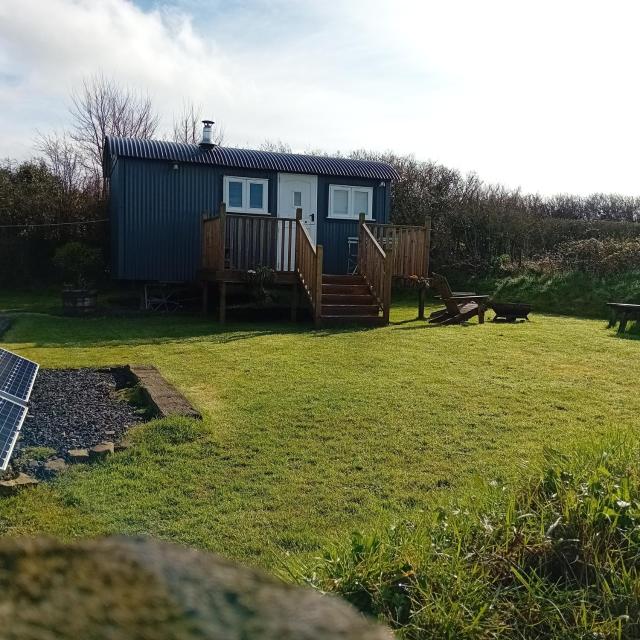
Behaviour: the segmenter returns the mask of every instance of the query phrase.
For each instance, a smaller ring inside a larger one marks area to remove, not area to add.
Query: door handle
[[[315,214],[310,214],[310,222],[314,222],[315,220]]]

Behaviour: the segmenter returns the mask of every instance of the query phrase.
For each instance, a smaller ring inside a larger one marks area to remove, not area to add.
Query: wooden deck
[[[302,220],[302,211],[298,208],[296,218],[280,218],[258,215],[227,214],[224,203],[216,217],[204,216],[202,222],[202,266],[198,274],[203,286],[203,310],[208,308],[210,283],[218,285],[220,322],[226,321],[226,285],[246,283],[248,271],[267,266],[274,274],[274,284],[288,286],[292,289],[291,317],[295,321],[299,295],[303,294],[309,304],[315,325],[338,324],[388,324],[391,301],[392,278],[427,277],[429,269],[430,223],[420,226],[369,224],[361,216],[359,223],[358,265],[354,276],[330,276],[323,273],[323,247],[312,242]]]

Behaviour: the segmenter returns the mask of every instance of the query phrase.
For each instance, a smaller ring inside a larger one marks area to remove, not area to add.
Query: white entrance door
[[[309,233],[312,242],[316,245],[317,235],[317,176],[313,175],[279,173],[278,178],[278,217],[295,218],[295,214],[298,207],[302,208],[302,221]]]

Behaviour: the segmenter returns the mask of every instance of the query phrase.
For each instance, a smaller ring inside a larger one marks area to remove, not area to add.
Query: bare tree
[[[181,113],[176,117],[174,117],[173,130],[173,141],[178,142],[192,144],[196,144],[200,142],[202,134],[202,122],[203,118],[201,105],[197,105],[192,102],[184,102]],[[224,132],[222,127],[218,126],[214,131],[213,136],[213,142],[217,145],[222,145],[224,141]]]
[[[85,167],[100,176],[105,135],[112,135],[126,137],[151,138],[158,128],[159,119],[153,109],[150,97],[120,86],[100,73],[85,78],[80,89],[72,93],[70,110],[73,120],[73,126],[70,137],[77,144],[83,156]]]
[[[259,145],[259,150],[264,151],[268,151],[282,153],[292,153],[292,149],[290,145],[280,139],[277,140],[273,139],[266,139]]]
[[[59,179],[65,192],[70,193],[75,190],[89,190],[97,188],[93,174],[88,172],[83,161],[83,155],[77,144],[73,141],[67,132],[60,133],[55,132],[48,134],[39,133],[35,146],[41,152],[51,173]]]

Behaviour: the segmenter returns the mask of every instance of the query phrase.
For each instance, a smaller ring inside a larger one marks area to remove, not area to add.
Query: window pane
[[[349,212],[348,202],[349,196],[349,191],[342,189],[334,189],[333,194],[333,210],[331,214],[339,216],[348,216]]]
[[[253,209],[263,209],[263,199],[264,185],[256,183],[250,183],[249,207]]]
[[[293,194],[293,203],[294,207],[301,207],[302,205],[302,192],[298,191],[294,191]]]
[[[229,195],[229,206],[236,208],[242,208],[243,205],[242,198],[243,185],[242,182],[236,181],[229,181],[228,185]]]
[[[369,216],[369,193],[361,191],[354,191],[354,215],[359,216],[360,213],[364,213]]]

